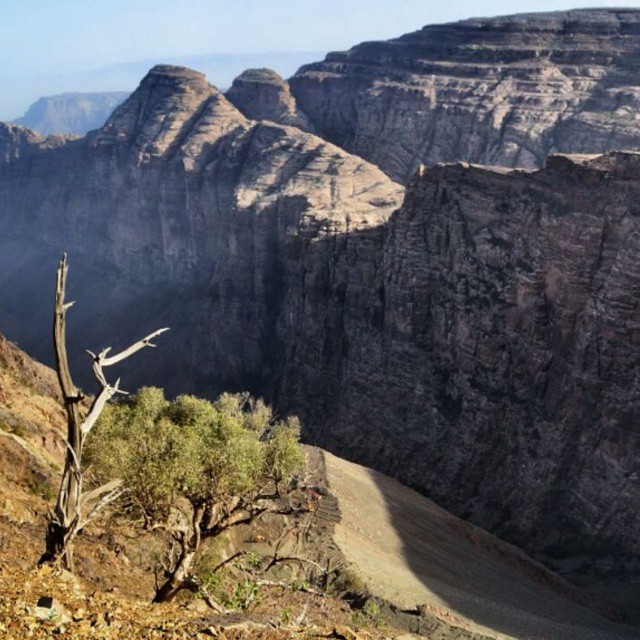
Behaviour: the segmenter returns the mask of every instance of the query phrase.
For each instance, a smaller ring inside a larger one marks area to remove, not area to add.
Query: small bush
[[[361,598],[367,594],[367,588],[362,578],[356,571],[351,568],[345,568],[340,572],[331,586],[330,590],[341,597],[356,597]]]
[[[54,500],[56,496],[56,492],[47,479],[39,475],[34,474],[28,481],[27,485],[30,492],[34,495],[43,499],[48,502],[50,502]]]

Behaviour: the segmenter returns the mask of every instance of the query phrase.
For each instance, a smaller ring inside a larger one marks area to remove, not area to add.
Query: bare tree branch
[[[284,582],[280,581],[262,580],[258,580],[254,583],[258,586],[267,586],[276,587],[288,590],[291,590],[291,584]],[[297,590],[327,598],[327,594],[321,591],[307,585],[302,584],[297,586]]]
[[[67,275],[68,271],[67,257],[64,253],[57,269],[53,328],[56,368],[68,420],[66,460],[55,508],[49,517],[46,538],[46,550],[39,563],[62,559],[67,569],[73,571],[73,540],[79,532],[96,513],[121,495],[123,491],[118,484],[106,489],[107,485],[82,496],[82,455],[84,440],[95,424],[106,404],[115,394],[122,393],[119,379],[112,385],[108,383],[102,368],[120,362],[146,346],[153,347],[152,339],[168,330],[164,328],[154,332],[112,357],[106,357],[110,349],[105,349],[97,355],[90,353],[93,359],[93,373],[101,388],[84,417],[82,415],[82,401],[85,397],[73,382],[69,367],[66,343],[66,312],[74,303],[65,301]],[[82,511],[88,500],[98,500],[83,518]]]
[[[217,565],[211,569],[211,573],[215,573],[238,557],[246,555],[246,551],[238,551],[233,554],[217,564]]]
[[[81,495],[80,506],[85,507],[101,497],[102,495],[110,493],[122,487],[122,480],[118,479],[114,479],[92,490]]]
[[[115,394],[116,390],[107,385],[102,387],[100,393],[96,396],[86,417],[81,426],[81,432],[83,436],[87,435],[95,424],[106,404]]]
[[[170,330],[166,327],[157,330],[141,339],[115,355],[108,357],[107,356],[112,347],[105,348],[97,357],[102,367],[106,367],[111,366],[127,358],[143,348],[148,347],[154,348],[158,345],[153,344],[150,340]]]
[[[120,488],[120,487],[113,490],[102,497],[88,512],[80,522],[77,531],[81,531],[90,521],[94,517],[105,507],[116,500],[126,492],[126,489]]]

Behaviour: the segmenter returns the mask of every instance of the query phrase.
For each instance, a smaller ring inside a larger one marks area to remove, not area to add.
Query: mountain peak
[[[94,145],[105,145],[120,142],[127,142],[134,148],[140,161],[146,161],[155,156],[163,156],[171,149],[182,147],[195,130],[200,138],[215,135],[229,122],[240,123],[245,119],[224,97],[214,86],[208,83],[204,74],[185,67],[166,65],[156,65],[150,70],[130,97],[111,116],[94,139]],[[206,121],[203,130],[203,117]]]
[[[227,99],[233,104],[248,118],[255,120],[267,120],[286,125],[294,126],[307,131],[312,131],[312,127],[306,116],[298,107],[294,98],[291,93],[288,82],[272,69],[264,68],[255,68],[246,70],[235,79],[231,87],[226,94]]]
[[[159,64],[152,67],[141,82],[141,85],[160,78],[170,79],[174,81],[208,85],[205,74],[195,70],[186,67],[166,64]]]

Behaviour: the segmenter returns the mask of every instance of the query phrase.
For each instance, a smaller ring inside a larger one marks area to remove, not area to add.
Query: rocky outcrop
[[[21,126],[8,123],[0,123],[0,165],[20,158],[30,154],[43,139],[36,132]]]
[[[297,127],[306,131],[313,131],[308,119],[298,108],[294,98],[291,94],[289,85],[281,76],[271,69],[249,69],[236,78],[231,87],[225,94],[228,100],[248,118],[255,120],[266,120]]]
[[[88,131],[99,128],[103,125],[114,109],[128,97],[129,92],[100,92],[96,93],[68,93],[42,97],[30,106],[24,116],[17,119],[15,123],[38,131],[41,135],[58,134],[64,134],[85,135]]]
[[[429,169],[410,184],[404,205],[384,226],[342,236],[328,247],[316,246],[305,262],[306,284],[295,334],[292,338],[283,394],[289,408],[302,411],[308,439],[382,470],[421,490],[445,507],[526,548],[555,566],[582,555],[591,570],[637,571],[640,523],[640,433],[638,429],[640,363],[640,274],[637,257],[640,253],[640,155],[619,153],[597,158],[552,156],[544,169],[535,173],[498,171],[462,164]]]
[[[199,389],[210,393],[225,386],[271,390],[277,383],[284,354],[283,329],[291,321],[285,313],[288,297],[301,278],[298,266],[310,243],[343,231],[381,224],[401,202],[401,189],[377,168],[312,135],[291,127],[248,120],[201,74],[184,68],[162,66],[152,69],[132,96],[119,107],[100,131],[57,148],[37,148],[28,161],[12,161],[0,173],[0,218],[4,227],[0,243],[0,326],[33,354],[50,363],[50,292],[56,263],[62,250],[69,252],[71,293],[78,301],[71,316],[73,365],[88,370],[84,348],[109,343],[122,344],[161,324],[173,327],[171,337],[163,346],[163,365],[155,358],[139,358],[124,378],[128,385],[159,383],[174,391]]]
[[[547,155],[555,151],[584,153],[640,148],[640,86],[636,71],[640,58],[640,9],[592,9],[543,14],[522,15],[430,26],[387,42],[366,42],[346,52],[330,53],[323,62],[304,66],[289,80],[293,95],[318,132],[327,139],[383,168],[392,178],[407,183],[420,163],[465,160],[484,164],[534,168],[542,166]]]

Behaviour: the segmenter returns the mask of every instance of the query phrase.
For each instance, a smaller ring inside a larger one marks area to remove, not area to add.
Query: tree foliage
[[[160,599],[170,599],[189,577],[189,569],[203,537],[213,537],[236,523],[246,522],[272,506],[274,495],[303,465],[303,455],[299,443],[300,427],[297,418],[275,419],[269,407],[245,394],[223,394],[214,403],[187,394],[169,402],[159,388],[142,388],[137,395],[106,407],[87,446],[86,455],[97,482],[119,477],[127,491],[127,499],[132,509],[142,516],[146,526],[166,525],[182,548],[182,553],[169,572],[175,583]]]

